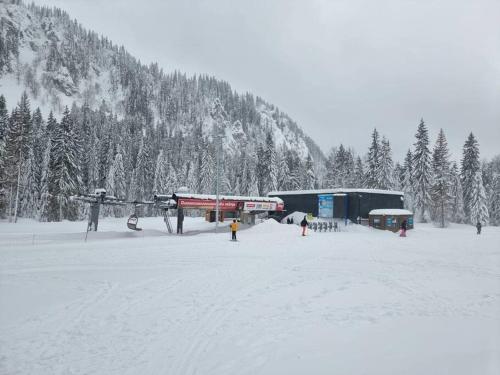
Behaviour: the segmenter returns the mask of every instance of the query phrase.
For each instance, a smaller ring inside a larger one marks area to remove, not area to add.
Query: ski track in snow
[[[178,237],[149,235],[130,237],[118,233],[85,243],[67,237],[71,223],[53,224],[52,228],[60,227],[60,237],[55,229],[49,243],[24,241],[37,226],[33,223],[23,235],[13,224],[0,223],[0,371],[4,374],[249,374],[411,373],[498,374],[500,364],[500,229],[487,227],[481,236],[475,236],[473,227],[457,226],[442,230],[423,224],[403,239],[392,233],[351,227],[339,233],[313,233],[302,239],[296,225],[280,225],[269,222],[241,232],[237,243],[229,242],[227,233]],[[18,231],[19,242],[13,244],[11,236],[1,236]],[[112,224],[103,222],[103,227],[116,231]]]

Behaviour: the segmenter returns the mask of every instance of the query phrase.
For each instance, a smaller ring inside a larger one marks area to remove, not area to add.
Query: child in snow
[[[407,220],[403,220],[402,224],[401,222],[401,228],[400,226],[401,231],[400,233],[400,237],[406,237],[407,224]]]
[[[304,216],[304,217],[300,224],[302,228],[302,236],[303,236],[307,235],[305,234],[306,232],[306,228],[308,224],[307,219],[306,221],[306,216]]]
[[[238,224],[236,220],[237,219],[233,219],[233,221],[230,225],[230,229],[232,234],[232,240],[235,241],[237,240],[236,233],[238,229]]]
[[[478,236],[480,234],[481,234],[482,225],[481,222],[478,221],[476,225],[477,231]]]

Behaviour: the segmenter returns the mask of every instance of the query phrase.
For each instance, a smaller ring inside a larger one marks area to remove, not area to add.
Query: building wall
[[[318,215],[318,198],[317,194],[299,194],[295,195],[291,195],[275,196],[282,198],[284,202],[286,211],[284,215],[285,216],[296,211],[307,213],[312,213],[314,217]]]
[[[359,199],[360,203],[359,215],[363,218],[367,218],[370,211],[374,209],[395,208],[402,209],[404,205],[400,195],[388,194],[381,194],[363,193]],[[358,214],[358,209],[352,212],[357,218]],[[358,197],[353,197],[352,201],[353,200],[357,200]],[[360,194],[355,193],[351,194],[358,196]]]

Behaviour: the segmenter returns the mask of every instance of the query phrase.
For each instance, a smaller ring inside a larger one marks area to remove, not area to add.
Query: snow
[[[403,209],[374,209],[369,212],[369,215],[414,215],[411,211]]]
[[[283,144],[289,149],[295,150],[301,159],[305,159],[309,153],[307,145],[302,137],[298,137],[288,126],[280,127],[273,116],[276,115],[276,109],[266,104],[262,103],[257,106],[259,111],[261,121],[260,122],[262,128],[271,130],[273,134],[273,140],[278,151]],[[286,124],[290,122],[290,119],[280,113],[279,118],[282,124]]]
[[[310,233],[302,238],[296,225],[282,225],[270,220],[238,233],[239,242],[230,242],[228,233],[203,233],[192,236],[167,235],[161,218],[139,219],[144,232],[130,232],[125,229],[125,219],[103,219],[100,224],[101,230],[85,243],[83,239],[85,222],[40,223],[26,220],[16,224],[0,222],[0,373],[11,374],[419,374],[500,374],[500,228],[487,226],[479,237],[472,226],[452,225],[448,230],[420,224],[403,239],[390,232],[369,229],[331,233]],[[198,218],[186,217],[185,228],[214,228]],[[50,240],[32,240],[33,234],[51,236]]]
[[[378,194],[382,194],[399,195],[404,196],[404,192],[378,189],[366,189],[362,188],[358,189],[352,188],[336,188],[332,189],[325,189],[305,190],[283,191],[273,191],[268,193],[268,196],[290,195],[307,194],[328,194],[351,193],[359,193]]]
[[[295,211],[285,216],[281,221],[282,223],[286,223],[287,219],[293,219],[293,223],[297,225],[300,225],[300,223],[304,217],[307,217],[307,213],[306,213],[299,211]]]

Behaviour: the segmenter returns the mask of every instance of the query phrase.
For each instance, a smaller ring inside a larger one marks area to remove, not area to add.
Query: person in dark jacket
[[[407,225],[407,221],[406,219],[401,223],[400,230],[401,228],[400,237],[406,237]]]
[[[306,230],[308,223],[306,219],[306,216],[304,216],[304,217],[300,224],[302,228],[302,236],[305,236]]]
[[[177,234],[183,234],[183,225],[184,217],[183,208],[178,208],[177,213]]]
[[[480,221],[478,221],[476,225],[477,231],[478,236],[480,234],[481,234],[482,225]]]

